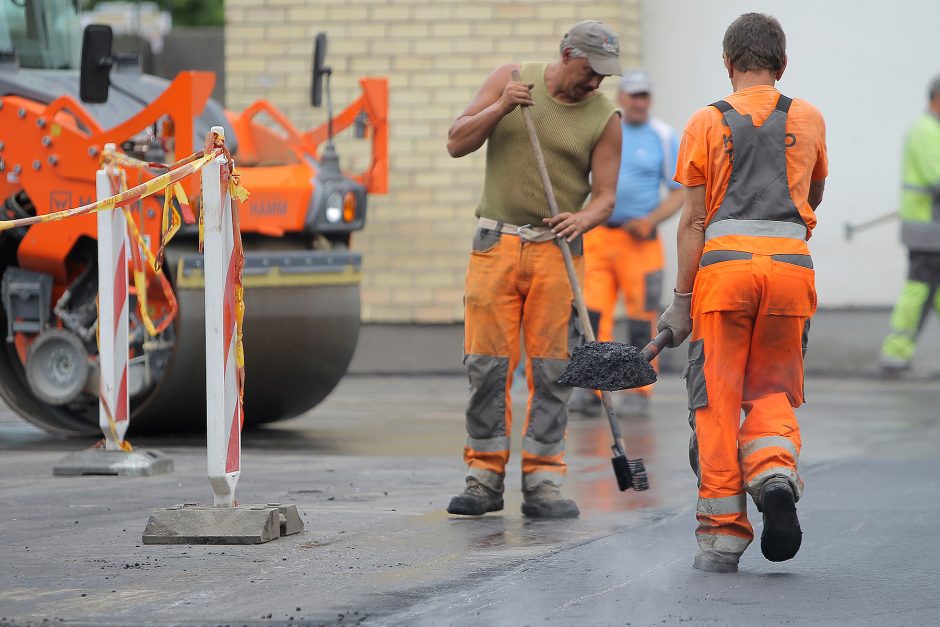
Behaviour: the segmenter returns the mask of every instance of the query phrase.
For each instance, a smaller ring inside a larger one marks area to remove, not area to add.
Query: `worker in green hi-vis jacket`
[[[909,268],[907,280],[893,311],[890,332],[883,344],[881,358],[882,370],[891,376],[909,368],[915,351],[916,339],[932,307],[940,314],[940,75],[930,83],[928,111],[918,118],[909,132],[905,142],[902,177],[902,192],[900,209],[902,242],[909,250]]]

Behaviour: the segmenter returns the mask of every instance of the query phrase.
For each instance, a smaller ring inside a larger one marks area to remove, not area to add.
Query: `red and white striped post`
[[[236,289],[241,262],[236,229],[237,223],[228,183],[234,172],[222,172],[229,166],[226,155],[211,160],[202,171],[202,220],[204,271],[206,355],[207,442],[208,476],[214,495],[213,507],[192,504],[154,510],[142,537],[144,544],[239,544],[268,542],[281,536],[299,533],[305,528],[295,505],[276,504],[236,506],[234,491],[240,475],[241,431],[243,416],[240,388],[239,360],[236,353],[238,342],[238,303]],[[210,130],[224,141],[224,129],[216,125]]]
[[[228,167],[225,156],[219,156],[202,171],[202,205],[204,229],[205,326],[206,339],[207,451],[209,480],[214,493],[214,506],[219,507],[234,507],[234,491],[240,472],[242,408],[238,385],[238,372],[236,360],[236,348],[235,251],[231,198],[227,186],[222,185],[221,168]],[[224,129],[219,125],[211,129],[224,139]]]
[[[128,249],[138,244],[130,241],[124,212],[119,207],[97,212],[98,264],[98,315],[99,425],[104,436],[105,448],[96,446],[69,454],[53,466],[53,474],[59,476],[92,475],[147,476],[173,471],[173,460],[158,450],[133,450],[125,439],[130,417],[129,394],[129,310],[128,287]],[[95,174],[97,200],[105,200],[122,191],[112,189],[113,164],[107,163]],[[115,152],[115,144],[105,144],[105,154]]]
[[[99,424],[104,435],[107,450],[116,451],[121,450],[129,421],[128,374],[128,324],[127,227],[124,212],[119,209],[97,212],[99,285],[98,290],[99,315],[98,324],[100,383]],[[101,169],[96,172],[96,191],[98,200],[106,199],[121,190],[113,190],[107,170]],[[115,149],[113,144],[108,144],[104,150]]]

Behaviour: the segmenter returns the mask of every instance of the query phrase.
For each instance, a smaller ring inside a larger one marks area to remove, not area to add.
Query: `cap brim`
[[[622,71],[619,59],[615,57],[597,56],[588,55],[588,61],[594,71],[599,74],[604,75],[615,75],[622,76]]]

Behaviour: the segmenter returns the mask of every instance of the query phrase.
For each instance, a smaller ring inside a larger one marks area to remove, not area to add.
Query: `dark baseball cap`
[[[564,37],[568,44],[585,52],[591,67],[596,73],[604,75],[623,75],[619,59],[620,48],[618,35],[612,29],[602,22],[594,20],[581,21],[569,29]]]
[[[931,80],[928,89],[929,100],[940,94],[940,73]]]

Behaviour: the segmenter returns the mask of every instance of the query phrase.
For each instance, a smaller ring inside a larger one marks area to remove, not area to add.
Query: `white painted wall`
[[[787,36],[788,69],[778,86],[785,95],[807,99],[819,108],[826,118],[830,165],[825,198],[819,210],[819,224],[810,243],[816,265],[819,299],[821,306],[888,305],[894,301],[906,272],[906,252],[898,241],[897,223],[890,223],[856,235],[850,243],[843,238],[843,223],[862,221],[897,208],[901,151],[905,130],[926,105],[926,88],[931,77],[940,72],[940,3],[935,0],[792,0],[786,3],[766,0],[642,0],[643,60],[655,83],[654,113],[680,131],[693,111],[727,95],[732,90],[721,61],[721,42],[725,29],[739,15],[752,10],[777,16]],[[675,219],[663,230],[670,265],[667,286],[673,285],[675,258]]]

